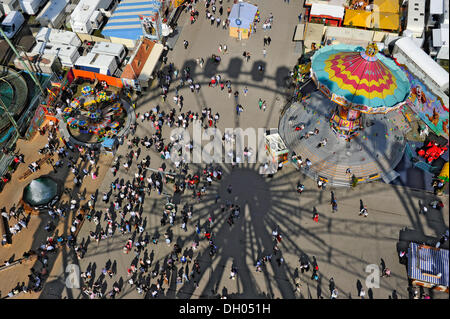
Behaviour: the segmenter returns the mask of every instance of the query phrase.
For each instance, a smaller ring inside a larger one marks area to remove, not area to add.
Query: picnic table
[[[46,162],[46,161],[52,157],[52,155],[50,154],[46,154],[45,156],[37,161],[35,162],[40,166]],[[27,169],[27,170],[20,178],[19,176],[19,181],[25,180],[28,177],[34,173],[31,170]]]

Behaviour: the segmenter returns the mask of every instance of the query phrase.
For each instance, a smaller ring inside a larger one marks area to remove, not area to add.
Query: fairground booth
[[[234,4],[228,18],[230,22],[229,35],[232,37],[242,39],[248,39],[252,31],[254,21],[258,11],[258,7],[248,3],[244,2],[239,2],[241,3]]]
[[[410,243],[408,250],[408,277],[414,286],[421,286],[425,288],[429,288],[440,291],[449,292],[449,250],[414,243]]]

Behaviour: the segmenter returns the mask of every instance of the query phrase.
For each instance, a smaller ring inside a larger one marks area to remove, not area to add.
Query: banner
[[[448,131],[449,127],[449,110],[448,105],[444,105],[443,101],[439,96],[434,94],[426,85],[408,71],[406,67],[402,65],[401,68],[405,73],[411,85],[411,94],[407,101],[407,103],[429,127],[433,132],[448,139],[449,135]]]
[[[36,133],[38,129],[42,124],[44,122],[45,116],[45,111],[44,107],[40,105],[35,112],[34,116],[32,120],[28,129],[25,134],[25,139],[30,140]]]

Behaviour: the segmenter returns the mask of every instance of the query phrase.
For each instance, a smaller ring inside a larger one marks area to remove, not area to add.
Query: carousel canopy
[[[384,113],[402,104],[410,94],[410,84],[404,72],[390,59],[379,53],[375,44],[370,44],[365,51],[362,47],[343,44],[325,46],[317,51],[312,58],[312,63],[311,67],[314,80],[318,82],[319,89],[330,97],[335,102],[342,105],[350,106],[363,112],[372,113]]]

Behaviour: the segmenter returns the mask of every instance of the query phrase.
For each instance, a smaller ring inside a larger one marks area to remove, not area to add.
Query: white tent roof
[[[449,80],[449,73],[445,70],[418,46],[415,43],[412,39],[408,37],[404,37],[396,41],[395,45],[406,55],[429,77],[441,87],[445,87],[448,86]]]
[[[430,14],[443,14],[444,12],[444,0],[430,0]]]
[[[341,6],[332,5],[324,4],[312,4],[311,8],[310,15],[316,16],[323,15],[332,16],[330,17],[338,18],[342,19],[344,16],[345,8]]]

